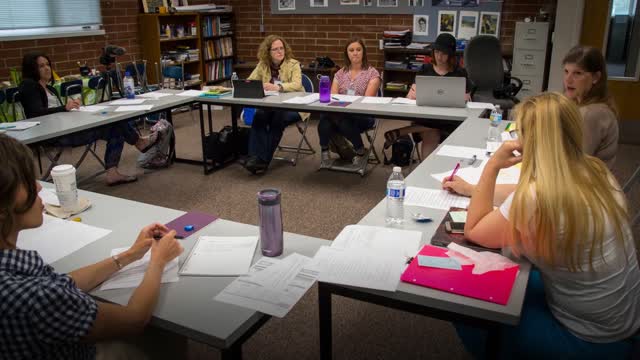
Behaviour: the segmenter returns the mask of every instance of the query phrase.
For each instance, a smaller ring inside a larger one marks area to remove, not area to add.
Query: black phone
[[[465,223],[461,222],[456,222],[449,221],[445,222],[445,228],[447,232],[454,234],[464,234],[464,229]]]
[[[326,57],[317,57],[316,60],[316,66],[319,68],[332,68],[336,66],[332,59],[329,59],[331,58],[324,56]]]

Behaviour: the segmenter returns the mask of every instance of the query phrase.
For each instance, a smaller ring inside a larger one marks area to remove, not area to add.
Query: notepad
[[[180,275],[207,276],[236,276],[248,274],[256,247],[258,240],[258,236],[239,236],[229,237],[207,236],[201,236],[193,248],[180,271]]]

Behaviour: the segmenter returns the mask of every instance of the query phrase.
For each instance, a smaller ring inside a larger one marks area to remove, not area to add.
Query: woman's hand
[[[513,141],[505,141],[491,157],[487,165],[499,170],[499,169],[508,168],[517,164],[522,161],[522,146],[519,140],[515,140]],[[515,150],[518,153],[514,153]]]
[[[263,87],[265,91],[279,91],[279,87],[277,85],[270,83],[263,83]]]
[[[139,259],[143,257],[150,247],[154,238],[158,238],[163,236],[167,234],[169,230],[165,225],[158,223],[153,223],[143,228],[140,232],[137,238],[134,243],[130,248],[129,251],[135,259]]]
[[[458,176],[454,176],[454,179],[450,181],[448,176],[442,180],[442,186],[444,190],[448,190],[449,192],[464,196],[470,197],[472,194],[475,187],[474,185],[470,184]]]
[[[150,262],[164,266],[169,262],[178,256],[182,253],[184,249],[180,243],[175,237],[176,233],[175,230],[172,230],[167,233],[159,240],[152,240],[151,245],[151,258]]]
[[[68,100],[67,98],[67,102],[65,106],[65,109],[68,111],[75,109],[78,109],[80,106],[80,100],[78,99],[73,99],[69,98]]]
[[[406,94],[406,98],[413,100],[417,99],[416,98],[416,84],[412,84],[412,85],[407,95]]]

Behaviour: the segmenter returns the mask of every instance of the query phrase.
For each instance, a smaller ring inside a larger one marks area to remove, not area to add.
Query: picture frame
[[[281,11],[289,11],[296,10],[296,7],[295,0],[278,0],[278,10]]]
[[[155,13],[157,8],[163,6],[168,9],[168,1],[166,0],[142,0],[143,9],[144,13]]]
[[[478,31],[478,23],[479,13],[475,11],[460,11],[459,16],[458,30],[456,38],[469,40],[473,37],[477,35]]]
[[[437,34],[439,35],[443,33],[448,33],[454,36],[456,35],[457,11],[441,10],[438,13],[438,29]]]
[[[419,36],[428,36],[429,34],[428,30],[429,28],[429,16],[427,15],[414,15],[413,18],[413,34]]]
[[[398,0],[377,0],[377,6],[380,7],[398,7]]]
[[[340,0],[340,5],[344,5],[348,6],[353,5],[360,5],[360,0]]]
[[[499,38],[500,22],[500,16],[501,16],[500,12],[480,12],[479,29],[479,35],[491,35]]]
[[[408,0],[408,6],[411,7],[423,7],[424,5],[424,0]]]
[[[328,7],[328,0],[310,0],[310,7]]]

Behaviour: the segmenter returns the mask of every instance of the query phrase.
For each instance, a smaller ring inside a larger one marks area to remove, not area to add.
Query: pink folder
[[[209,224],[217,219],[217,217],[209,214],[196,212],[189,212],[173,220],[165,225],[171,230],[176,230],[176,238],[180,239],[184,239],[200,230],[205,227]],[[191,231],[187,231],[185,227],[190,225],[193,229]]]
[[[478,275],[472,274],[473,265],[463,265],[461,270],[456,270],[427,267],[422,267],[418,265],[418,260],[416,255],[401,277],[401,281],[413,284],[432,288],[456,294],[478,299],[503,305],[507,304],[514,283],[518,272],[519,266],[501,271],[493,271]],[[446,253],[448,249],[429,245],[425,245],[419,253],[419,255],[424,255],[440,257],[447,257]]]

